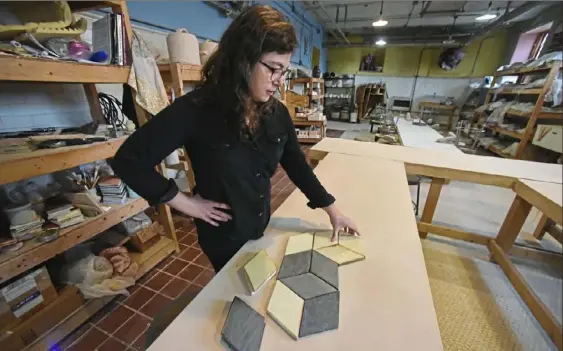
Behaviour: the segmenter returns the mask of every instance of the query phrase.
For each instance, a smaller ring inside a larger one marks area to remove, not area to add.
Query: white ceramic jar
[[[176,63],[200,65],[201,64],[199,52],[199,43],[195,35],[189,33],[185,28],[179,28],[175,32],[168,35],[167,40],[167,44],[169,53],[170,61]]]

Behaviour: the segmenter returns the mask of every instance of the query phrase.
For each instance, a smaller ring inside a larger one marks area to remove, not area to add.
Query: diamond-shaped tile
[[[351,250],[360,255],[365,256],[362,239],[359,237],[351,235],[340,235],[338,240],[338,244],[350,250]]]
[[[289,334],[296,339],[298,338],[304,304],[304,300],[302,299],[290,289],[278,280],[275,285],[274,289],[267,308],[268,315]]]
[[[331,231],[320,231],[314,233],[314,240],[313,247],[314,249],[318,249],[326,247],[333,246],[337,245],[339,243],[337,241],[333,242],[331,240],[333,232]]]
[[[315,275],[311,273],[307,273],[297,276],[289,277],[281,280],[283,283],[298,295],[305,300],[321,295],[322,295],[336,291],[336,289]]]
[[[224,325],[222,331],[222,340],[234,351],[259,351],[265,327],[265,319],[252,308],[239,298],[235,297],[232,302]]]
[[[310,272],[314,274],[332,286],[336,289],[338,289],[338,264],[330,259],[319,253],[313,250],[311,263]]]
[[[337,329],[339,324],[339,291],[334,291],[334,292],[305,300],[299,333],[299,337],[302,337],[330,330]]]
[[[318,252],[337,263],[340,265],[348,264],[354,262],[365,259],[365,257],[340,245],[335,246],[327,247],[315,250]]]
[[[288,255],[305,251],[309,251],[312,250],[314,237],[312,233],[305,233],[303,234],[299,234],[290,236],[286,248],[285,255]]]
[[[281,279],[302,274],[309,272],[311,260],[312,251],[305,251],[297,253],[284,256],[278,275],[278,279]]]
[[[273,261],[272,261],[264,250],[261,250],[243,267],[247,280],[248,284],[251,294],[253,294],[271,278],[275,275],[276,271],[276,267]]]

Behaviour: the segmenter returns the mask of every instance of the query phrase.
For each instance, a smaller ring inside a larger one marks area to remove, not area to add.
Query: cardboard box
[[[40,337],[71,315],[78,309],[84,305],[84,298],[77,288],[73,286],[67,286],[57,298],[25,321],[7,330],[3,331],[0,335],[0,350],[6,351],[21,350],[34,342]]]
[[[146,251],[156,243],[160,240],[160,234],[163,230],[163,228],[158,222],[154,222],[147,228],[139,231],[130,237],[130,241],[131,245],[137,250],[142,253]]]
[[[52,283],[47,270],[45,267],[40,267],[15,279],[0,287],[0,330],[20,324],[57,298],[58,294]]]

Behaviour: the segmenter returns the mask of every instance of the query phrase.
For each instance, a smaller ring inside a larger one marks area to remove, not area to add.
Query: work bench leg
[[[522,228],[527,217],[531,211],[532,205],[518,195],[517,194],[511,206],[495,240],[499,247],[506,253],[510,250]]]
[[[545,214],[543,214],[533,234],[534,237],[539,240],[542,240],[549,227],[551,227],[552,226],[554,222],[549,219]]]
[[[431,224],[435,211],[438,201],[442,187],[446,180],[442,178],[433,178],[432,181],[423,211],[420,222]],[[427,232],[423,232],[419,231],[419,236],[424,239],[427,235]]]

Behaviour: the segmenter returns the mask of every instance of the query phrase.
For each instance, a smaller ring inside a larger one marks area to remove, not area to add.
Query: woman
[[[151,205],[165,203],[195,219],[199,244],[217,272],[248,240],[261,238],[270,218],[270,179],[280,162],[290,178],[309,199],[308,207],[321,208],[328,214],[334,230],[333,241],[341,228],[352,234],[359,235],[355,224],[339,212],[334,203],[335,199],[324,189],[308,165],[298,142],[293,124],[286,107],[273,96],[284,80],[292,53],[297,43],[294,29],[281,13],[267,6],[255,6],[246,9],[235,19],[225,32],[216,51],[203,68],[203,82],[197,89],[177,99],[127,139],[115,156],[113,166],[116,173],[137,193],[149,201]],[[166,156],[183,145],[191,160],[196,182],[195,195],[190,197],[180,192],[174,182],[160,175],[155,168]]]

